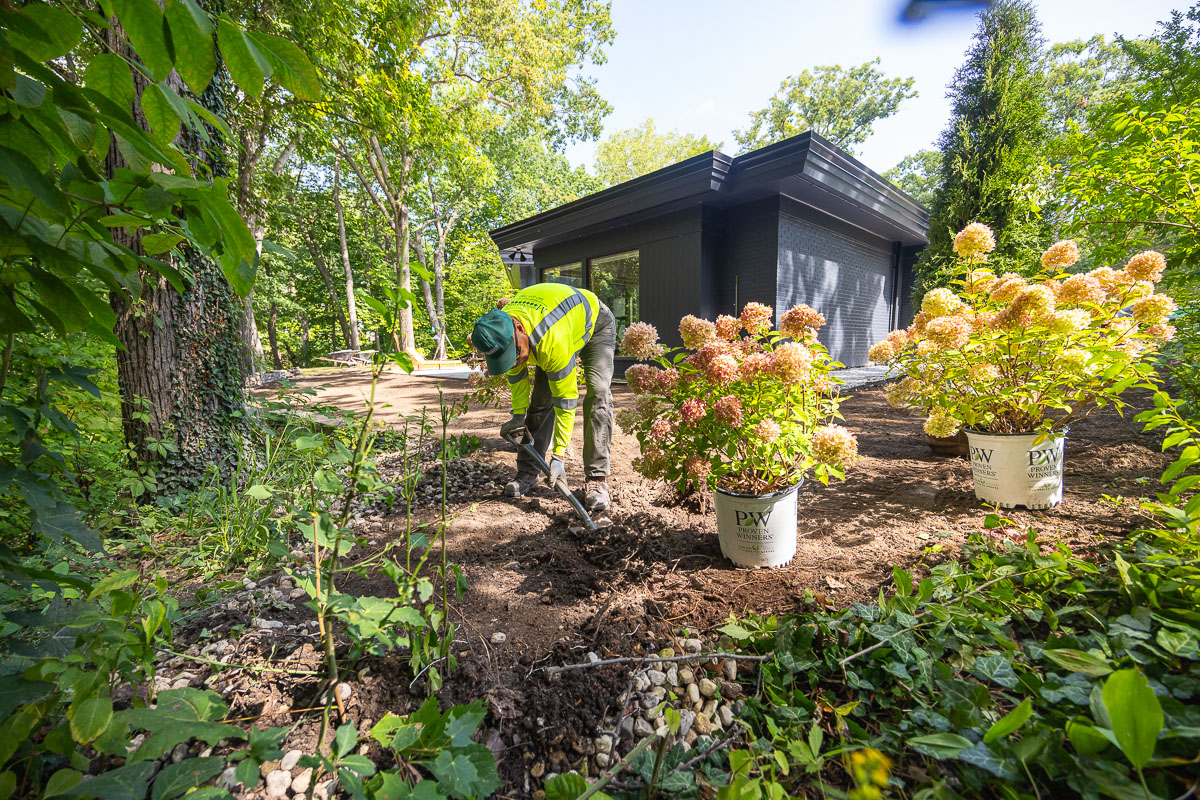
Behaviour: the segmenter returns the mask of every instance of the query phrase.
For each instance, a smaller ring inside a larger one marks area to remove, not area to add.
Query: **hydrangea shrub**
[[[688,315],[678,326],[684,347],[667,349],[659,342],[657,329],[644,321],[629,326],[622,339],[621,352],[643,361],[627,369],[626,379],[635,396],[634,407],[618,413],[617,424],[638,437],[642,453],[633,466],[648,479],[665,479],[683,492],[690,482],[745,494],[763,494],[791,487],[812,471],[824,484],[832,477],[844,478],[844,471],[857,457],[857,439],[845,428],[831,422],[840,416],[832,369],[839,366],[817,340],[816,331],[825,321],[823,315],[801,304],[782,315],[779,330],[772,330],[773,308],[754,302],[746,304],[739,317],[722,315],[714,322]]]
[[[888,395],[890,405],[918,409],[926,413],[925,432],[936,437],[954,436],[963,426],[991,433],[1035,432],[1048,435],[1106,405],[1124,406],[1119,396],[1133,385],[1146,385],[1153,375],[1152,355],[1176,333],[1168,321],[1176,306],[1171,298],[1154,290],[1166,266],[1165,257],[1154,251],[1139,252],[1120,270],[1104,267],[1076,275],[1063,272],[1079,260],[1078,243],[1069,240],[1056,243],[1042,255],[1042,271],[1029,281],[1013,272],[998,276],[983,267],[996,242],[990,228],[974,222],[958,234],[953,248],[965,266],[965,279],[955,282],[958,292],[943,287],[928,292],[910,328],[894,331],[870,349],[869,360],[890,365],[894,374],[904,376]]]

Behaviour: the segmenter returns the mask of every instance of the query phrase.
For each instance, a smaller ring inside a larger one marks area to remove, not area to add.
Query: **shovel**
[[[550,468],[543,457],[534,446],[529,436],[528,429],[522,429],[522,437],[519,442],[511,433],[502,433],[502,437],[509,443],[519,450],[523,450],[534,462],[546,476],[548,481],[552,480]],[[596,531],[597,528],[579,500],[571,492],[565,484],[555,482],[553,486],[572,506],[589,531]]]

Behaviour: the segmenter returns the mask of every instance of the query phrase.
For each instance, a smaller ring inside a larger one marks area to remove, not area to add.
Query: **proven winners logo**
[[[1059,448],[1054,445],[1046,449],[1038,450],[1031,450],[1027,453],[1028,461],[1028,477],[1033,478],[1051,476],[1057,474],[1062,456]],[[970,447],[973,472],[977,475],[996,475],[995,471],[991,465],[994,449],[979,447]]]
[[[736,534],[739,539],[750,542],[761,542],[773,538],[766,528],[774,509],[761,511],[749,511],[739,510],[735,511]]]

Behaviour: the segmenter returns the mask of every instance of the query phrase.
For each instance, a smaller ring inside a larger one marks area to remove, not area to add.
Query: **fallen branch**
[[[639,657],[625,657],[599,660],[592,662],[565,665],[560,667],[549,667],[544,670],[550,675],[554,675],[564,672],[595,667],[624,664],[643,664],[649,662],[678,662],[701,661],[714,658],[730,658],[738,660],[760,663],[772,659],[774,655],[764,655],[758,656],[735,653],[716,652],[714,653],[700,653],[669,657],[663,657],[651,655]]]

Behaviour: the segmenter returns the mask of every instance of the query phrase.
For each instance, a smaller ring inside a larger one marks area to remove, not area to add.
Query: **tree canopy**
[[[784,79],[766,107],[752,113],[749,126],[734,133],[741,152],[747,152],[810,130],[822,136],[851,154],[872,134],[874,123],[893,115],[905,99],[916,97],[915,79],[890,77],[879,68],[880,58],[848,69],[839,65],[815,67]]]
[[[721,148],[721,143],[711,141],[707,137],[681,133],[676,131],[659,132],[652,117],[635,127],[613,132],[598,145],[595,162],[596,174],[604,186],[611,186],[643,175],[698,154]]]

